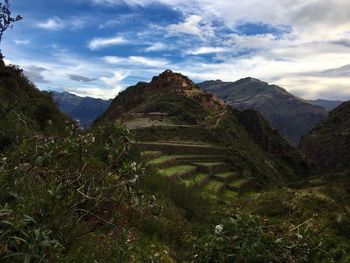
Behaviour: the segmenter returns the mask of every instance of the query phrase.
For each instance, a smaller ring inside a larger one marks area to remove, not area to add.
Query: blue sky
[[[1,47],[7,63],[16,64],[23,68],[32,81],[41,89],[73,92],[79,95],[106,98],[114,97],[123,89],[140,81],[149,81],[152,77],[167,69],[183,73],[195,81],[214,79],[232,81],[249,76],[282,86],[291,92],[304,98],[350,99],[350,0],[268,0],[264,1],[250,0],[243,1],[233,0],[43,0],[20,1],[12,0],[13,15],[19,14],[25,17],[23,21],[17,23],[11,31],[6,32]]]

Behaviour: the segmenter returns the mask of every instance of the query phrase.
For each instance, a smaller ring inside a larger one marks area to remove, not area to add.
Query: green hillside
[[[137,141],[152,142],[198,142],[221,146],[222,159],[229,165],[232,171],[250,173],[259,186],[274,185],[284,185],[299,182],[306,179],[311,170],[307,161],[274,130],[270,126],[257,112],[249,110],[240,111],[218,104],[215,98],[202,91],[192,82],[188,78],[176,73],[165,72],[148,83],[140,83],[127,89],[116,97],[111,105],[97,123],[113,121],[119,121],[125,123],[127,127],[134,131]],[[178,155],[176,149],[169,154]],[[173,84],[168,84],[169,79]],[[205,97],[202,101],[201,96]]]
[[[22,139],[32,137],[38,135],[55,135],[63,133],[66,125],[65,122],[70,119],[60,112],[54,103],[49,93],[40,91],[23,75],[23,71],[19,68],[15,66],[6,66],[2,65],[0,68],[0,152],[14,143],[19,143]]]
[[[350,143],[350,102],[345,102],[330,112],[328,118],[317,126],[307,135],[302,138],[299,147],[302,152],[308,157],[319,167],[323,170],[343,171],[350,169],[350,153],[349,149]]]

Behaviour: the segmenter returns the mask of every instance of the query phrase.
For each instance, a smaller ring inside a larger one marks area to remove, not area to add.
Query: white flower
[[[215,234],[219,235],[220,234],[221,234],[223,230],[223,226],[221,223],[220,225],[216,225],[215,228]]]
[[[137,169],[136,164],[137,166],[136,162],[132,162],[131,164],[131,168],[135,173]]]
[[[138,179],[139,178],[138,175],[134,175],[136,176],[128,182],[132,183],[136,183],[136,182]]]
[[[95,137],[92,137],[92,143],[96,142],[95,141]]]
[[[3,160],[1,161],[6,162],[7,158],[5,157],[1,159]]]
[[[278,244],[282,242],[282,238],[279,238],[275,240],[275,243]]]

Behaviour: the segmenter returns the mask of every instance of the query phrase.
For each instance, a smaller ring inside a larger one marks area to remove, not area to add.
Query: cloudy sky
[[[81,95],[105,98],[113,97],[126,87],[140,81],[149,81],[152,77],[167,69],[183,73],[195,81],[214,79],[232,81],[249,76],[282,86],[289,91],[304,98],[350,99],[350,0],[344,0],[154,0],[12,0],[13,15],[23,15],[24,20],[17,23],[13,29],[7,32],[1,45],[1,49],[6,58],[6,62],[19,65],[40,89],[67,91]]]

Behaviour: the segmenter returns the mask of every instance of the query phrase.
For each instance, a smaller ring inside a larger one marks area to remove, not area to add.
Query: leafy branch
[[[15,16],[17,17],[12,17],[10,7],[11,7],[10,2],[9,0],[5,0],[5,3],[0,3],[0,43],[1,43],[3,35],[6,30],[10,28],[10,29],[13,28],[13,23],[14,23],[23,19],[23,17],[19,15]]]

